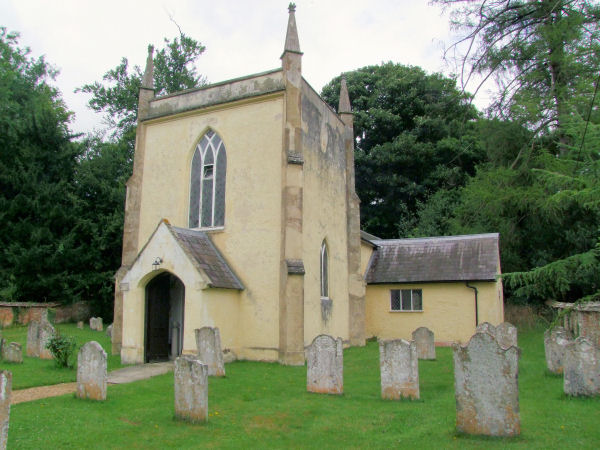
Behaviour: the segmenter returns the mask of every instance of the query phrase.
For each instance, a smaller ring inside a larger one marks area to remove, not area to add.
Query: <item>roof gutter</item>
[[[476,287],[469,284],[469,281],[466,281],[466,287],[474,290],[475,302],[475,322],[476,328],[479,324],[478,313],[478,291]]]

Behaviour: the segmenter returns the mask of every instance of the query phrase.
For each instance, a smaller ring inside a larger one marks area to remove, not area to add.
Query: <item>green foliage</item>
[[[458,92],[454,81],[439,74],[427,74],[419,68],[387,63],[379,66],[369,66],[345,74],[355,119],[354,128],[356,143],[356,188],[361,201],[361,221],[363,229],[384,238],[410,235],[416,223],[416,213],[420,206],[440,189],[453,189],[463,185],[469,174],[473,174],[475,165],[485,156],[478,141],[474,119],[478,118],[476,110],[468,104],[468,97]],[[323,88],[322,97],[335,108],[339,100],[340,79],[338,76]]]
[[[46,347],[51,353],[57,366],[67,368],[73,367],[73,358],[76,347],[76,343],[74,338],[70,336],[63,336],[57,331],[49,340]]]

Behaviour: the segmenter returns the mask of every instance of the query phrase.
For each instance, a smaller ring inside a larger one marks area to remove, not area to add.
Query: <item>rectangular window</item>
[[[390,290],[390,307],[391,311],[423,311],[422,300],[422,289],[403,289],[401,290]]]

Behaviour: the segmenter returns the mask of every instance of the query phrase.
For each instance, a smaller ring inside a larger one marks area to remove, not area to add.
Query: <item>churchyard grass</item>
[[[75,338],[77,346],[72,359],[73,368],[58,368],[54,361],[30,357],[26,357],[27,326],[13,326],[1,330],[2,336],[9,342],[19,342],[22,346],[24,364],[13,364],[0,360],[0,369],[10,370],[13,374],[12,384],[14,389],[18,389],[76,381],[77,352],[82,345],[89,341],[98,341],[108,354],[108,371],[121,367],[119,356],[110,356],[111,345],[110,340],[104,331],[92,331],[86,323],[83,329],[78,329],[75,324],[59,324],[54,327],[64,336],[71,336]]]
[[[597,448],[600,441],[600,399],[567,398],[562,392],[562,377],[551,375],[545,366],[542,329],[519,333],[519,341],[522,351],[519,367],[520,404],[522,433],[519,437],[507,439],[460,435],[455,432],[455,409],[452,356],[451,348],[438,348],[436,361],[420,361],[420,401],[385,401],[380,399],[378,343],[369,342],[366,348],[347,348],[344,353],[344,394],[340,396],[306,393],[306,368],[254,362],[237,362],[226,365],[227,378],[209,378],[209,420],[207,424],[195,425],[174,420],[173,373],[129,384],[109,386],[107,402],[78,401],[71,395],[12,405],[8,448],[196,448],[205,446],[232,448],[436,448]]]

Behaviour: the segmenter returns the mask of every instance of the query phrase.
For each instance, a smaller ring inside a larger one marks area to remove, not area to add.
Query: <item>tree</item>
[[[49,84],[57,72],[42,59],[34,59],[29,56],[29,49],[19,47],[19,35],[0,27],[0,261],[0,297],[7,300],[38,301],[63,301],[67,298],[78,299],[77,255],[80,248],[73,231],[74,203],[73,181],[79,149],[71,140],[68,126],[71,114],[66,108],[58,91]]]
[[[416,212],[436,191],[462,186],[484,154],[478,142],[474,122],[478,112],[469,104],[468,97],[457,90],[454,81],[439,74],[427,74],[419,68],[387,63],[379,66],[369,66],[345,74],[355,118],[354,125],[356,144],[356,188],[361,201],[361,223],[364,230],[383,237],[397,237],[412,234],[417,221]],[[337,106],[340,84],[339,76],[323,88],[322,96],[331,106]]]

